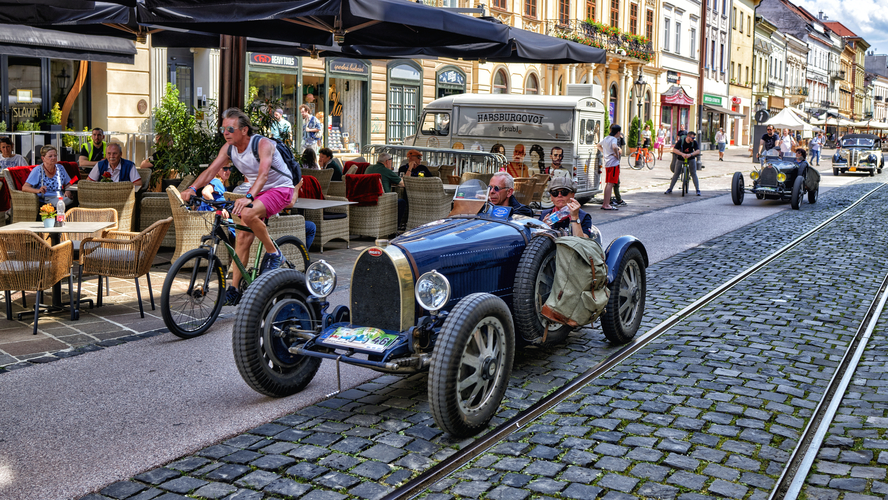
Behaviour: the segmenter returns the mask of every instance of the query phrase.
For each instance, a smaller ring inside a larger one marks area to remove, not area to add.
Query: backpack
[[[277,139],[269,138],[256,134],[251,137],[250,144],[253,155],[257,162],[260,161],[258,149],[258,144],[261,140],[253,140],[254,137],[262,138],[266,138],[274,142],[277,150],[284,162],[288,167],[289,172],[282,171],[275,167],[272,162],[271,169],[292,179],[294,186],[298,185],[301,180],[302,175],[301,170],[301,163],[295,159],[290,148]],[[230,145],[228,149],[228,155],[231,159],[233,145]]]
[[[542,315],[555,322],[575,327],[590,324],[604,312],[608,300],[606,255],[600,245],[593,239],[569,236],[556,239],[556,268],[551,292],[541,311]]]

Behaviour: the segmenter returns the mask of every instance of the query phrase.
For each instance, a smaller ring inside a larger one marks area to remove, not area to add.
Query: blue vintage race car
[[[487,202],[487,187],[475,179],[458,188],[451,217],[413,229],[390,241],[380,240],[357,256],[350,280],[350,306],[329,307],[326,299],[336,287],[337,272],[324,261],[315,262],[303,273],[285,268],[262,275],[246,292],[232,328],[235,362],[245,381],[258,392],[278,398],[300,392],[312,379],[324,358],[386,372],[410,374],[429,369],[429,403],[439,427],[461,437],[482,430],[499,408],[510,376],[516,345],[536,345],[563,342],[573,328],[548,321],[540,312],[550,293],[555,272],[555,231],[536,219],[512,215],[509,207],[491,207]],[[609,301],[600,321],[605,335],[611,342],[626,343],[634,337],[641,321],[645,303],[647,254],[642,243],[630,235],[616,238],[607,248]]]

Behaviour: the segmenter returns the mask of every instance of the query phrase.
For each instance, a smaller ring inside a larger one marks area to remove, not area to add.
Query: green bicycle
[[[259,277],[262,258],[265,252],[263,245],[259,242],[253,266],[247,269],[238,257],[233,247],[234,239],[228,228],[252,232],[249,227],[238,224],[222,217],[222,209],[230,210],[233,203],[226,201],[214,202],[194,197],[191,205],[196,206],[202,201],[216,209],[211,232],[202,238],[200,247],[183,254],[169,270],[163,285],[161,300],[161,311],[165,325],[175,335],[184,339],[194,338],[205,333],[216,320],[224,303],[227,271],[216,253],[217,245],[222,244],[243,277],[238,288],[242,292]],[[310,262],[308,250],[299,238],[289,235],[277,239],[274,243],[284,256],[282,267],[295,269],[297,262],[301,262],[306,270]],[[191,268],[190,276],[184,287],[176,278],[180,271]]]
[[[690,170],[687,158],[683,158],[681,177],[682,188],[681,191],[683,198],[687,193],[689,188],[690,174]]]

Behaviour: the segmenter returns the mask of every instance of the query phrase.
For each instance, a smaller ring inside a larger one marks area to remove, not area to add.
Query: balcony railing
[[[807,96],[809,95],[809,88],[805,87],[796,86],[786,87],[786,92],[788,95]]]
[[[831,70],[829,73],[830,77],[836,80],[845,80],[845,71],[843,70]]]
[[[653,58],[653,49],[652,42],[645,37],[631,34],[610,26],[597,23],[589,23],[583,20],[571,20],[566,23],[556,20],[548,20],[545,25],[548,34],[605,50],[610,53],[638,59],[647,63]]]

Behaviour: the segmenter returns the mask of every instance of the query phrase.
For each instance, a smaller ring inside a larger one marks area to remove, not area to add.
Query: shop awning
[[[718,113],[723,113],[732,116],[741,117],[746,116],[742,113],[733,111],[729,109],[720,106],[712,105],[704,105],[704,108]]]
[[[133,64],[136,53],[135,42],[126,39],[104,36],[87,35],[41,29],[26,26],[0,25],[0,54],[36,57],[42,57],[116,63]]]
[[[677,105],[682,106],[689,106],[694,104],[694,99],[687,94],[681,86],[674,85],[661,95],[661,100],[663,104]]]

